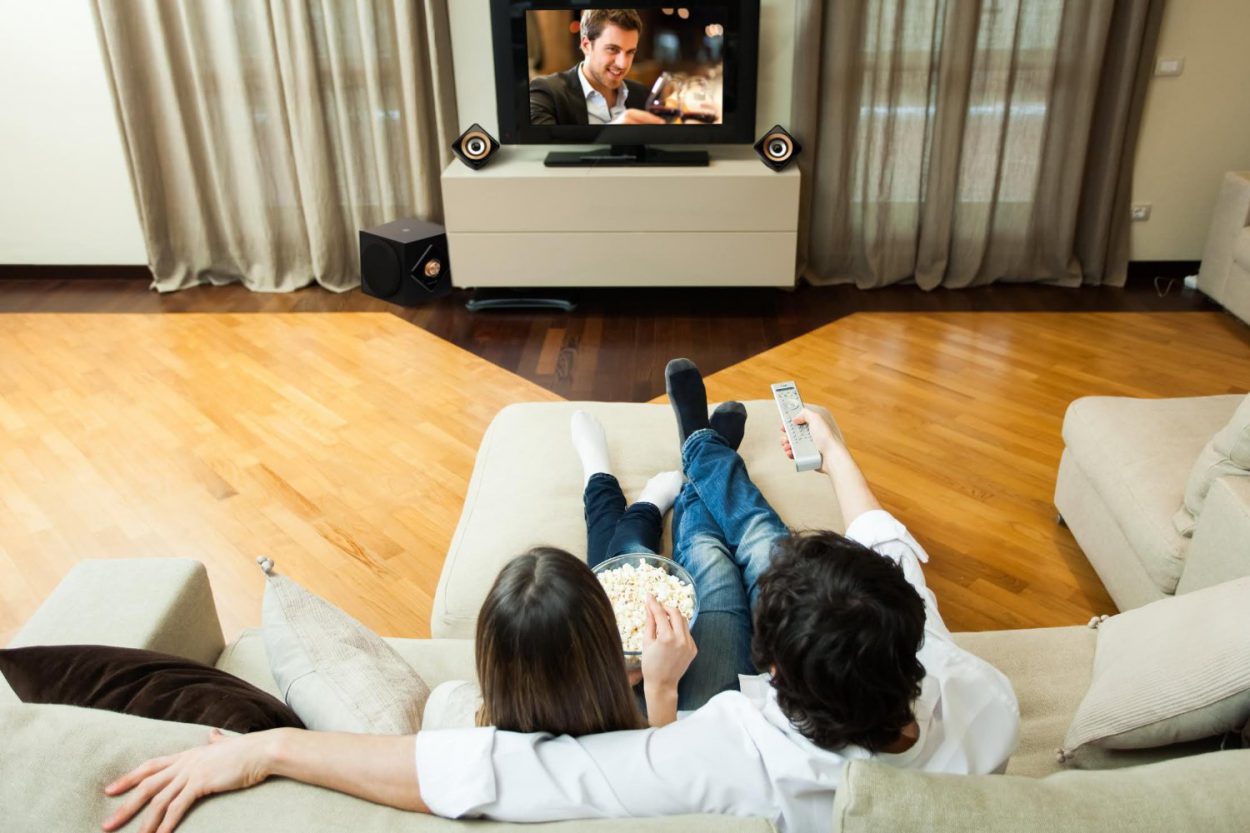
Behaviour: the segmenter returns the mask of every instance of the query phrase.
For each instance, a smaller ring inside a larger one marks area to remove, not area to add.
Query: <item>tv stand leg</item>
[[[473,312],[500,309],[551,309],[572,313],[577,307],[576,301],[564,294],[550,290],[480,289],[476,289],[465,305],[467,310]]]

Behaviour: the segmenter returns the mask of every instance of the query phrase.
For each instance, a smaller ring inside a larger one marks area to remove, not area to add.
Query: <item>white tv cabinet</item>
[[[454,159],[442,174],[444,207],[453,285],[465,288],[576,287],[601,286],[793,286],[795,282],[800,177],[796,166],[775,173],[754,157],[713,158],[707,167],[618,167],[546,168],[542,161],[545,151],[529,148],[505,148],[478,172]]]

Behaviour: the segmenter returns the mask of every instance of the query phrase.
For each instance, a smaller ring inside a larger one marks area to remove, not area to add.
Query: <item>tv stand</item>
[[[614,145],[609,148],[587,151],[553,151],[547,154],[543,164],[547,167],[651,166],[695,166],[704,167],[709,165],[709,153],[705,150],[669,150],[640,145]]]
[[[453,285],[467,289],[528,289],[530,298],[547,294],[533,291],[585,287],[795,286],[800,179],[797,165],[776,173],[761,163],[750,149],[713,148],[708,166],[686,167],[615,166],[546,167],[544,157],[549,148],[505,148],[478,171],[455,160],[443,171],[443,222],[446,227]]]

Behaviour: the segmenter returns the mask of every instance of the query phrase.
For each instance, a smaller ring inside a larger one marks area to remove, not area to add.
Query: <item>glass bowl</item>
[[[635,567],[645,564],[659,569],[676,577],[691,588],[693,607],[689,622],[692,627],[697,618],[700,607],[692,576],[681,565],[670,559],[662,556],[638,553],[639,554],[626,554],[607,559],[592,568],[596,575],[628,565]],[[641,651],[623,651],[628,669],[640,667]],[[625,634],[620,634],[623,645]]]

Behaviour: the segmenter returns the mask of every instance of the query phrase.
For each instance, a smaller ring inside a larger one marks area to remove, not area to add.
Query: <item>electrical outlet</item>
[[[1162,57],[1157,60],[1155,68],[1154,75],[1160,77],[1174,77],[1182,74],[1184,63],[1184,57]]]
[[[1145,221],[1149,220],[1151,213],[1152,205],[1148,203],[1134,203],[1131,207],[1131,217],[1133,221]]]

